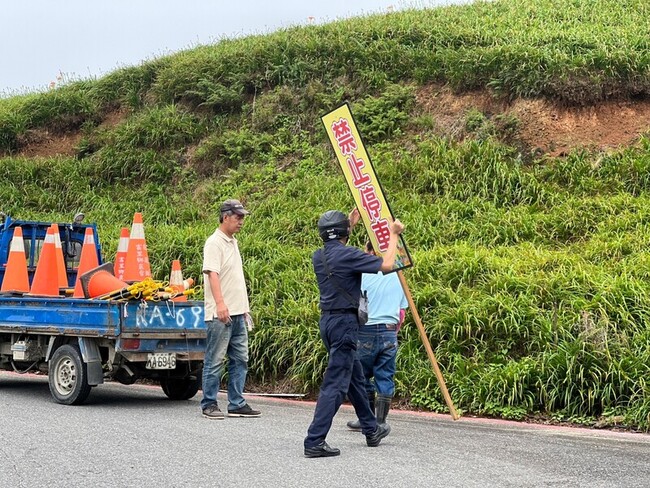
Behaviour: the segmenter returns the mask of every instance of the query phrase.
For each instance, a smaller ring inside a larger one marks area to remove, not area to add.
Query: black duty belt
[[[357,309],[353,308],[344,308],[342,309],[322,310],[321,313],[324,314],[357,314]]]

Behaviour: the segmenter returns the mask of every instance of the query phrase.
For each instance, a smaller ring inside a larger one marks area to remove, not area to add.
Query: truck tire
[[[194,397],[198,391],[201,383],[201,378],[191,377],[181,379],[177,378],[162,378],[160,381],[162,390],[170,400],[187,400]]]
[[[56,349],[49,362],[49,387],[52,395],[58,403],[68,405],[77,405],[83,403],[87,398],[91,390],[91,385],[88,384],[87,371],[87,367],[82,358],[78,345],[65,344]]]

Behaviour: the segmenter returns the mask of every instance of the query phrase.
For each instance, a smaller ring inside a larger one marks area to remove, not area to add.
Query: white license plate
[[[149,353],[146,365],[146,369],[175,369],[176,365],[176,353]]]

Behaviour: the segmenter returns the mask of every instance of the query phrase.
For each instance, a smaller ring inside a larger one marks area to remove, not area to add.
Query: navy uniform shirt
[[[312,257],[312,261],[317,279],[320,295],[320,308],[324,311],[357,308],[360,295],[361,277],[362,273],[377,273],[380,269],[383,262],[382,258],[368,254],[355,247],[345,245],[336,239],[324,243],[325,254],[329,268],[334,277],[336,284],[329,278],[322,260],[323,248],[316,250]],[[356,302],[352,303],[339,288],[346,290]]]

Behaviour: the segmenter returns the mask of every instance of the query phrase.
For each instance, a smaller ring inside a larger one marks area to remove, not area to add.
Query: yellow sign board
[[[370,239],[376,252],[380,254],[387,250],[390,234],[389,224],[395,219],[386,200],[370,159],[365,149],[347,102],[321,118],[356,204]],[[412,261],[402,237],[400,236],[395,264],[393,271],[412,266]]]

